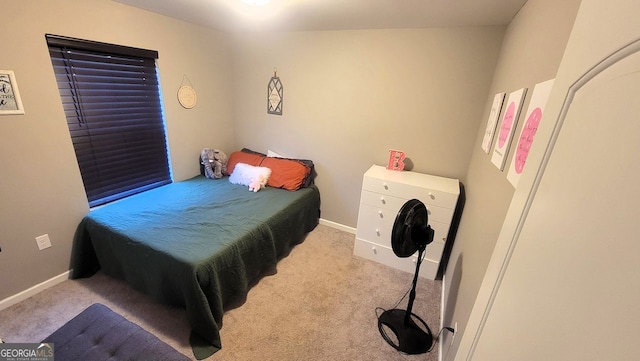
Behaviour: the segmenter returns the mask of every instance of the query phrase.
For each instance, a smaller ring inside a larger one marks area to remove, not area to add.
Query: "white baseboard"
[[[6,298],[0,301],[0,311],[27,299],[39,293],[68,279],[72,270],[68,271],[63,273],[50,279],[40,283],[32,287],[12,296]]]
[[[324,225],[343,231],[354,234],[356,234],[356,229],[353,227],[351,227],[344,225],[331,221],[326,220],[321,218],[319,221],[320,224]]]
[[[446,275],[444,274],[442,275],[441,290],[441,295],[440,316],[440,328],[441,330],[444,326],[444,314],[445,302],[444,298],[446,286]],[[442,342],[439,342],[438,349],[438,360],[441,361],[443,360],[443,346]]]

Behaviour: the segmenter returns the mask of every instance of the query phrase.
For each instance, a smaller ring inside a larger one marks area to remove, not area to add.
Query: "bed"
[[[190,340],[196,358],[201,359],[209,356],[221,348],[220,331],[224,311],[244,303],[249,287],[265,274],[274,273],[277,261],[288,253],[293,246],[303,241],[307,233],[314,229],[319,220],[320,196],[318,188],[313,185],[294,191],[269,187],[253,193],[244,186],[232,184],[226,179],[208,179],[201,175],[187,180],[166,185],[113,203],[92,211],[80,223],[76,237],[72,277],[88,277],[100,270],[110,276],[124,280],[134,288],[165,304],[184,307],[192,330]]]

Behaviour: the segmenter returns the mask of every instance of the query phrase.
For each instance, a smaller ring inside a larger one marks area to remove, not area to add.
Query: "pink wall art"
[[[516,188],[523,171],[539,125],[543,117],[544,109],[553,85],[554,79],[537,84],[534,88],[528,108],[526,112],[525,121],[522,127],[509,169],[507,174],[507,178],[512,185]]]
[[[505,106],[506,106],[499,129],[497,131],[497,141],[493,151],[491,161],[501,172],[504,168],[506,156],[507,156],[512,137],[516,127],[520,111],[526,92],[526,87],[510,93]]]

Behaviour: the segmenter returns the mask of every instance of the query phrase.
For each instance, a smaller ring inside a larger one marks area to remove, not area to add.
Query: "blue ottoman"
[[[100,304],[93,304],[42,341],[44,343],[54,343],[54,358],[61,361],[74,360],[82,361],[115,360],[128,360],[132,361],[147,360],[190,360],[190,359],[139,326],[127,320],[104,305]]]

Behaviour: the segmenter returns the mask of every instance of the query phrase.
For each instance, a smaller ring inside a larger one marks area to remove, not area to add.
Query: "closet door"
[[[539,171],[528,175],[530,189],[519,189],[514,197],[529,197],[529,201],[514,219],[512,238],[506,237],[497,242],[509,243],[504,255],[502,259],[492,259],[492,264],[501,264],[493,271],[488,271],[482,288],[491,294],[476,305],[455,360],[637,360],[640,317],[640,243],[639,238],[640,210],[640,23],[633,14],[640,14],[640,2],[616,0],[604,3],[594,0],[584,0],[556,80],[563,89],[554,89],[552,96],[557,107],[554,120],[544,119],[554,124],[546,147],[540,148],[541,164]]]

